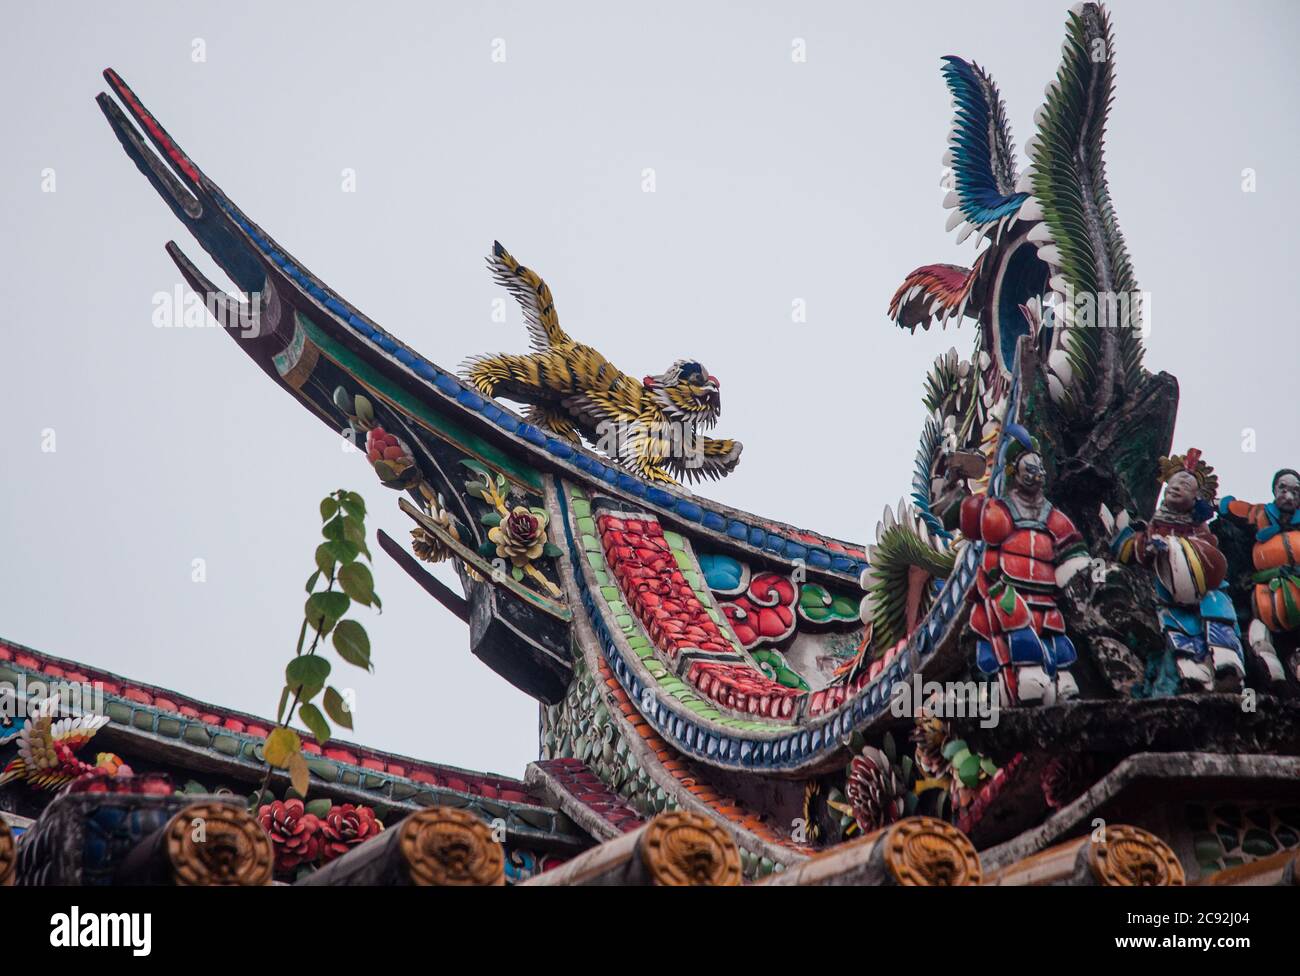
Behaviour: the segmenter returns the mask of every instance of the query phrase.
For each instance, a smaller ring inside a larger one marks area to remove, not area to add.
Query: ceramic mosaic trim
[[[1186,809],[1187,824],[1191,828],[1194,853],[1203,878],[1219,871],[1270,856],[1282,850],[1300,848],[1300,806],[1275,806],[1267,803],[1249,804],[1228,802],[1214,805],[1189,804]]]
[[[661,722],[674,725],[681,730],[672,737],[699,739],[703,745],[687,747],[686,752],[717,755],[719,748],[739,742],[733,739],[706,741],[710,733],[700,722],[735,731],[772,734],[783,727],[775,723],[724,714],[714,703],[702,697],[667,664],[660,660],[655,644],[623,601],[617,579],[607,562],[589,502],[581,488],[569,484],[567,499],[564,486],[559,487],[567,541],[585,608],[608,656],[613,655],[617,662],[610,661],[618,673],[620,666],[634,684],[631,693],[641,702],[647,694],[660,706]],[[637,660],[627,662],[613,635],[615,631]],[[680,714],[684,708],[691,717]],[[588,574],[594,586],[588,585]],[[671,698],[673,706],[664,701]]]
[[[678,750],[724,768],[785,770],[810,766],[841,747],[841,739],[887,713],[890,688],[910,675],[913,661],[924,663],[952,635],[961,613],[966,590],[972,585],[982,544],[970,544],[923,624],[863,688],[839,706],[821,716],[801,716],[802,726],[776,738],[772,723],[749,723],[745,729],[701,699],[658,660],[652,642],[645,635],[635,646],[623,631],[629,625],[640,629],[625,607],[618,620],[610,613],[603,595],[591,589],[613,585],[588,501],[580,487],[557,484],[569,554],[585,610],[613,672],[658,731]],[[682,699],[699,702],[688,718],[677,707]],[[638,660],[626,660],[620,641],[628,647]],[[674,680],[679,684],[669,684],[671,704],[665,698],[663,683]]]
[[[707,784],[698,780],[693,767],[663,739],[636,709],[602,657],[596,658],[594,671],[589,668],[580,649],[575,649],[575,679],[564,702],[543,709],[543,759],[573,757],[586,763],[606,785],[645,818],[660,812],[697,805],[705,812],[731,825],[739,847],[745,876],[751,879],[784,869],[786,863],[773,857],[771,847],[787,848],[796,859],[807,851],[775,830],[733,798],[720,795]],[[610,709],[611,703],[659,766],[653,773],[645,764],[638,763]],[[757,841],[770,846],[764,851]],[[675,795],[679,789],[688,799]]]
[[[613,586],[602,587],[602,594],[631,608],[645,634],[649,635],[662,660],[701,694],[731,712],[787,721],[793,719],[802,693],[769,679],[750,663],[729,631],[724,633],[721,618],[687,544],[679,534],[665,531],[652,516],[602,513],[594,519]],[[624,627],[629,636],[635,628]]]
[[[595,772],[590,769],[582,760],[575,758],[558,758],[537,761],[536,766],[548,775],[552,789],[563,791],[573,802],[579,804],[600,819],[614,834],[630,832],[643,825],[645,819],[622,798],[611,791]]]
[[[685,683],[668,673],[647,636],[634,646],[624,630],[637,624],[625,606],[620,614],[610,614],[603,594],[593,594],[587,581],[588,573],[599,588],[613,585],[586,495],[578,486],[566,486],[557,478],[557,495],[561,505],[567,546],[584,606],[612,670],[630,696],[642,705],[642,712],[675,747],[712,764],[729,768],[791,769],[808,767],[840,747],[843,738],[863,729],[888,711],[891,689],[928,663],[938,650],[954,638],[984,550],[982,541],[965,544],[951,573],[920,624],[903,645],[892,649],[855,689],[845,689],[842,703],[831,705],[837,695],[827,695],[819,702],[827,711],[796,716],[800,727],[779,739],[772,739],[770,724],[751,730],[731,724],[711,703],[700,700]],[[1003,464],[1010,438],[1004,433],[999,436],[995,469],[987,489],[995,496],[1002,494],[1004,478]],[[1019,371],[1015,372],[1008,395],[1007,417],[1019,419],[1021,406]],[[668,704],[660,686],[674,680],[680,682],[667,693],[678,702],[694,701],[690,719]],[[639,661],[627,662],[605,618],[611,617]],[[656,683],[653,687],[640,675],[647,671]]]

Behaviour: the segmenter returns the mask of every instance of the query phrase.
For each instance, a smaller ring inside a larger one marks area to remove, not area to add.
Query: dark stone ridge
[[[1127,755],[1138,752],[1268,753],[1300,756],[1300,702],[1258,694],[1254,710],[1243,709],[1243,697],[1229,694],[1199,694],[1146,700],[1085,700],[1047,707],[1002,709],[995,727],[981,729],[978,718],[952,719],[953,731],[983,753],[1001,759],[1022,751],[1042,750],[1056,754],[1064,752],[1095,752]]]

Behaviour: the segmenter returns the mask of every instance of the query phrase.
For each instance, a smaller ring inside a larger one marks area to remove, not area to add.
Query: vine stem
[[[293,694],[293,699],[279,724],[276,728],[287,728],[294,712],[300,702],[301,694],[301,685]],[[259,809],[269,789],[269,784],[275,768],[268,761],[267,770],[262,783],[258,791],[257,802]],[[322,629],[326,618],[324,613],[314,628],[316,633],[307,651],[305,656],[313,656],[323,635]],[[326,593],[333,591],[336,578],[336,573],[332,569]]]

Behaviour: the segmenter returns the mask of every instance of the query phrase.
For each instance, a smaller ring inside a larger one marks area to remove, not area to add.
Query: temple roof
[[[71,660],[39,652],[16,642],[0,639],[0,682],[31,685],[33,680],[85,683],[103,689],[103,710],[111,722],[99,734],[104,742],[122,750],[128,762],[138,754],[187,769],[221,774],[250,783],[250,793],[266,769],[262,753],[265,737],[277,724],[267,719],[215,705]],[[521,780],[419,760],[336,739],[322,745],[300,732],[315,788],[319,785],[358,802],[415,808],[436,804],[467,809],[487,820],[502,818],[513,835],[580,848],[589,843],[585,835]]]

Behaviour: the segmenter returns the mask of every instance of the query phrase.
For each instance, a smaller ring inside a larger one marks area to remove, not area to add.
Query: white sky
[[[13,5],[0,44],[5,149],[0,155],[0,284],[5,312],[0,372],[9,447],[1,478],[0,636],[219,704],[263,714],[273,711],[297,631],[318,532],[317,500],[339,486],[361,491],[375,514],[369,522],[405,538],[406,519],[358,455],[342,454],[336,435],[283,394],[215,329],[154,329],[152,297],[182,280],[161,248],[171,238],[211,272],[213,266],[121,151],[94,103],[103,66],[115,66],[201,168],[297,258],[382,324],[446,367],[475,352],[523,349],[527,340],[513,304],[505,326],[489,319],[498,290],[481,264],[494,237],[550,281],[565,328],[639,377],[685,355],[701,359],[724,383],[723,435],[746,443],[739,471],[708,493],[739,507],[859,541],[909,485],[927,364],[954,343],[964,354],[974,333],[910,336],[890,327],[884,307],[903,275],[924,262],[973,260],[945,231],[938,177],[951,112],[938,61],[950,52],[978,60],[1000,82],[1019,147],[1060,57],[1065,2],[653,4],[68,4]],[[1276,467],[1300,464],[1295,314],[1275,303],[1296,290],[1298,5],[1288,2],[1221,3],[1113,2],[1120,85],[1109,138],[1110,181],[1141,285],[1153,298],[1147,367],[1177,374],[1184,394],[1176,447],[1201,446],[1230,494],[1262,499]],[[536,754],[536,706],[469,655],[466,631],[376,549],[383,616],[362,612],[378,670],[369,678],[341,664],[358,696],[356,740],[383,749],[517,776]],[[806,38],[808,63],[791,63],[792,38]],[[808,323],[791,325],[791,302],[806,300]],[[1241,192],[1243,169],[1257,171],[1257,193]],[[641,192],[642,169],[656,170],[656,193]],[[341,193],[343,169],[356,170],[357,192]],[[207,582],[191,582],[193,559],[206,559]],[[505,39],[506,63],[490,60],[494,38]],[[41,192],[43,169],[54,169],[56,193]],[[55,430],[57,451],[41,452],[44,430]],[[206,62],[192,62],[193,39],[205,41]],[[1243,428],[1254,429],[1257,451],[1243,451]]]

